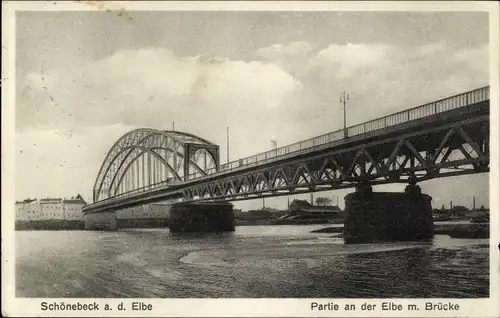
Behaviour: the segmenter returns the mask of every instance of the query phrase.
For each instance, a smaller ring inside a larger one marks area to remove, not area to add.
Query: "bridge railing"
[[[225,173],[229,171],[260,165],[265,163],[290,157],[320,149],[333,145],[347,137],[351,137],[383,129],[392,126],[455,109],[480,102],[485,101],[489,99],[489,86],[487,86],[449,97],[392,114],[353,126],[347,128],[347,136],[344,136],[344,130],[339,130],[291,144],[234,161],[221,165],[219,171],[214,168],[208,170],[206,175],[198,172],[189,175],[187,180],[194,180],[206,177]],[[169,182],[163,181],[158,183],[139,188],[119,194],[101,201],[105,201],[146,191],[159,188],[183,183],[183,181],[173,181]]]
[[[342,140],[346,137],[352,137],[358,135],[383,129],[388,127],[448,111],[457,108],[484,101],[489,99],[489,86],[481,88],[449,97],[392,114],[353,126],[347,128],[347,136],[344,136],[344,130],[339,130],[318,136],[261,153],[224,164],[220,166],[219,173],[262,164],[273,160],[279,158],[281,159],[287,155],[294,156],[298,154],[312,151],[316,148]],[[189,174],[189,179],[196,179],[204,176],[200,173]],[[210,174],[218,173],[214,168],[206,172]]]

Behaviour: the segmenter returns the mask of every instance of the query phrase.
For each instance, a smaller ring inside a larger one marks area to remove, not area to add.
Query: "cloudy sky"
[[[322,12],[129,12],[128,18],[105,12],[17,12],[16,25],[16,198],[81,195],[90,200],[94,180],[105,155],[115,141],[127,131],[142,127],[170,129],[174,120],[176,129],[196,134],[221,145],[221,160],[226,161],[225,142],[226,126],[230,127],[231,160],[272,149],[271,138],[277,140],[279,146],[341,128],[343,119],[339,97],[342,90],[349,90],[351,98],[348,105],[348,126],[439,98],[488,85],[488,13]],[[474,194],[479,204],[488,204],[488,174],[429,181],[421,185],[424,191],[432,195],[436,206],[450,202],[470,206]],[[270,206],[285,207],[287,198],[265,200]],[[262,201],[236,203],[243,208],[260,206]],[[376,189],[403,190],[404,184]],[[349,190],[320,194],[344,196]]]

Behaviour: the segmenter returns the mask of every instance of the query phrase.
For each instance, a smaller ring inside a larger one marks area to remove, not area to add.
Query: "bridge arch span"
[[[175,184],[219,169],[219,147],[213,143],[205,139],[189,133],[177,131],[159,130],[148,128],[141,128],[126,133],[116,141],[108,152],[100,168],[94,184],[93,193],[93,201],[96,202],[125,193],[151,187]]]

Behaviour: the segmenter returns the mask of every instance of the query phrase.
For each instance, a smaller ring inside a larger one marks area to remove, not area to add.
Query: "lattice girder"
[[[489,130],[484,128],[487,118],[477,118],[468,122],[456,122],[428,131],[424,130],[390,138],[377,140],[370,143],[354,146],[348,149],[333,150],[313,156],[226,177],[209,182],[228,190],[210,197],[210,200],[228,199],[233,200],[250,199],[254,197],[280,195],[284,193],[299,193],[352,187],[359,183],[382,184],[397,182],[406,184],[411,177],[421,181],[439,177],[484,172],[489,171]],[[194,193],[202,185],[187,186],[186,190]],[[196,196],[192,199],[197,200]]]

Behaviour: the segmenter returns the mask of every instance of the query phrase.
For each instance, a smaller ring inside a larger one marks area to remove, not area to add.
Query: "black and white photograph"
[[[432,9],[391,10],[381,5],[350,2],[339,8],[309,4],[257,3],[178,2],[173,8],[151,9],[147,2],[86,1],[69,3],[40,2],[29,9],[11,9],[9,43],[2,43],[3,64],[9,63],[10,75],[2,70],[2,91],[9,88],[10,99],[2,101],[2,223],[10,229],[8,241],[2,233],[2,245],[11,244],[9,284],[15,299],[38,299],[37,315],[64,315],[75,309],[60,301],[71,297],[74,304],[90,299],[120,299],[127,315],[153,308],[148,299],[306,299],[305,315],[347,315],[348,305],[334,312],[335,301],[406,299],[404,310],[419,310],[421,315],[465,315],[457,309],[466,301],[488,300],[488,318],[500,313],[493,301],[498,295],[498,138],[498,89],[498,69],[491,68],[494,59],[498,63],[497,43],[492,41],[492,15],[498,22],[498,3],[476,2],[457,10],[458,3]],[[95,313],[79,311],[86,315],[121,315],[120,308]],[[396,310],[398,303],[377,304],[377,310]]]

